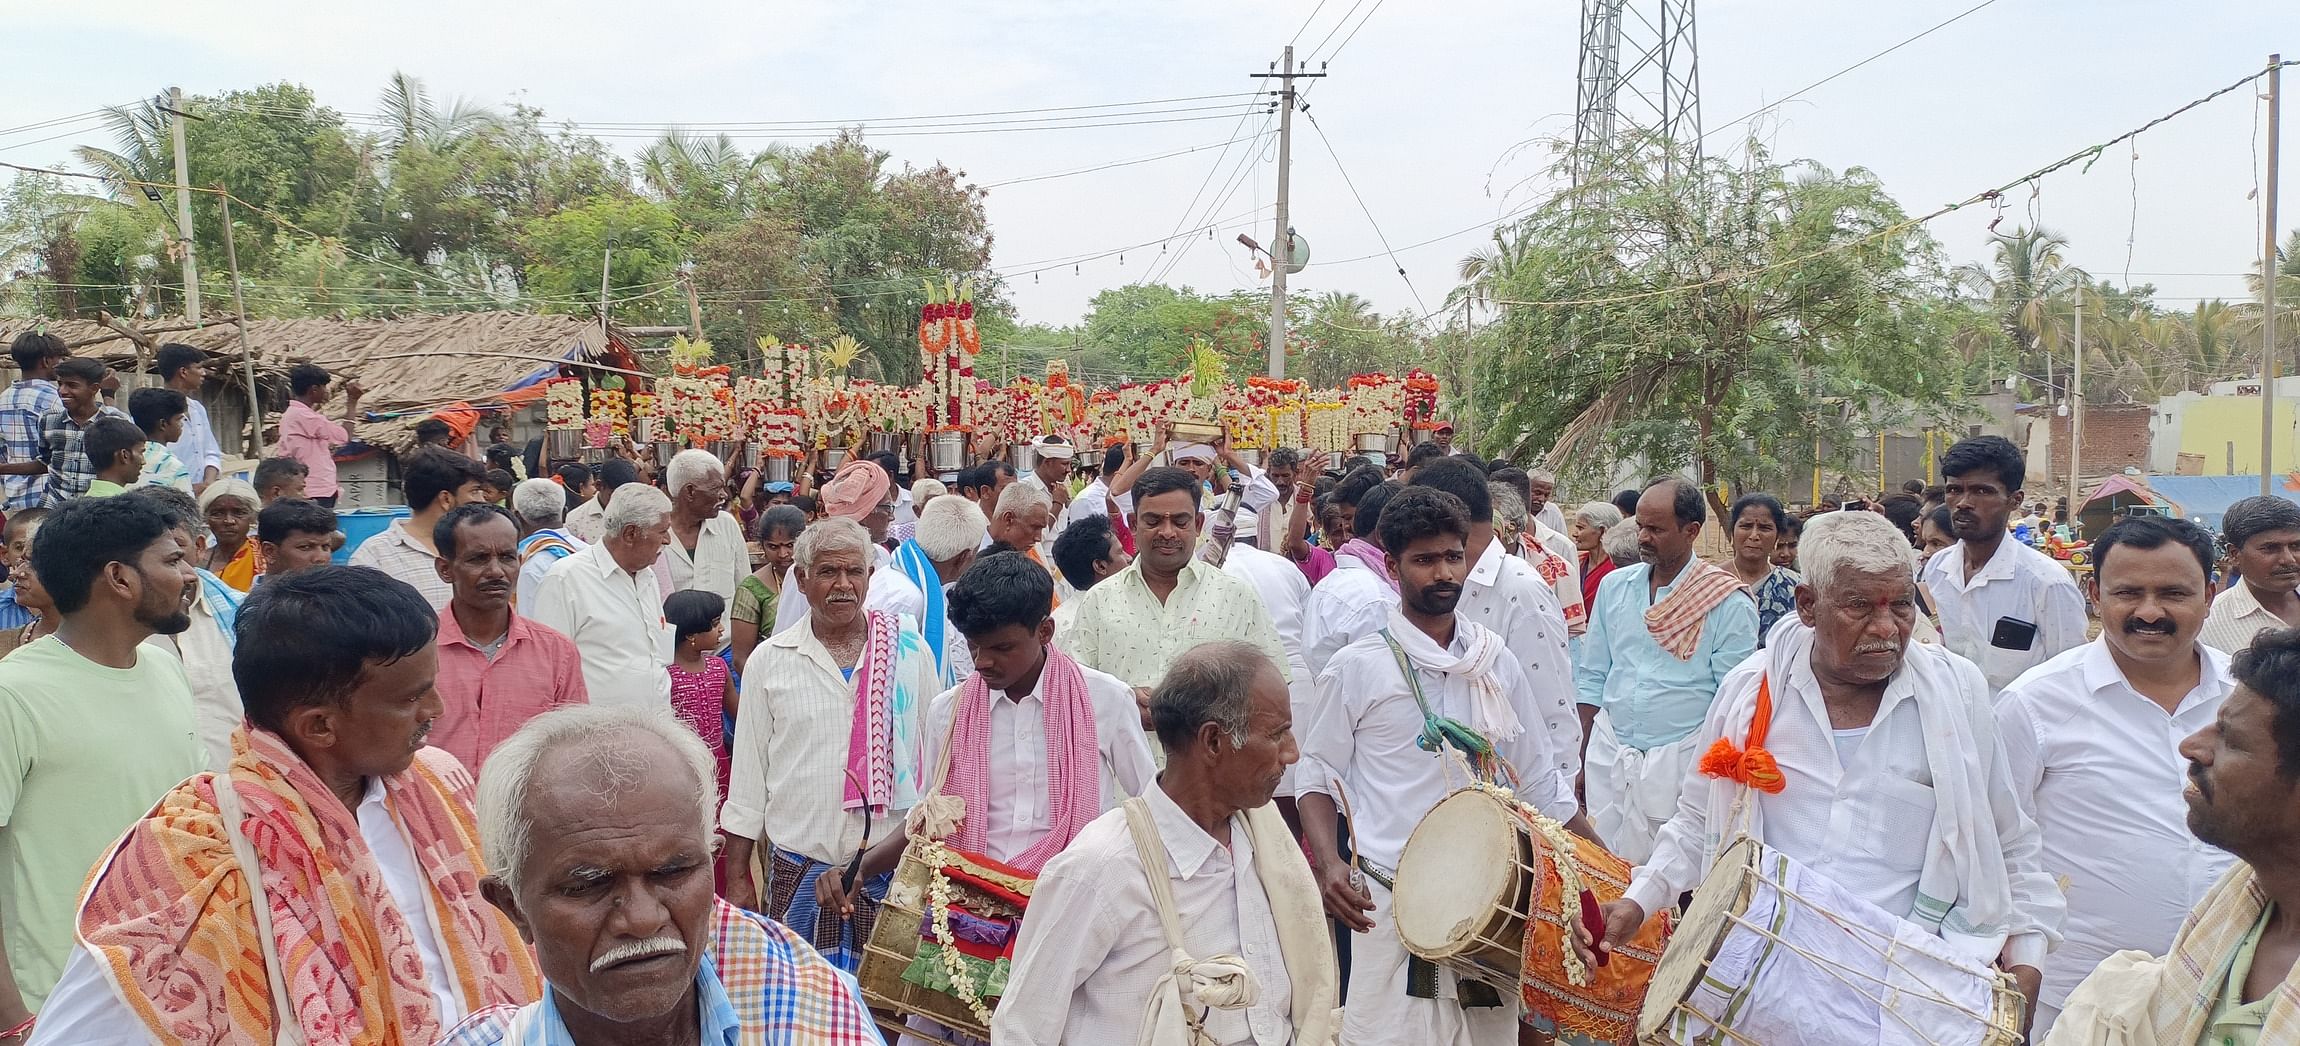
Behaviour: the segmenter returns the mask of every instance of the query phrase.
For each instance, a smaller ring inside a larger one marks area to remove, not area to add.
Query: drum
[[[1638,1027],[1640,1042],[1651,1044],[1764,1044],[1768,1046],[1829,1046],[1851,1042],[1937,1046],[2018,1046],[2025,1002],[2010,977],[1958,956],[1939,937],[1846,891],[1779,852],[1744,837],[1725,850],[1695,894],[1653,978]]]
[[[1486,788],[1469,788],[1451,794],[1420,821],[1401,854],[1391,908],[1402,944],[1414,955],[1522,998],[1529,1012],[1549,1019],[1562,1029],[1602,1041],[1623,1042],[1631,1033],[1646,987],[1671,933],[1670,913],[1658,913],[1602,967],[1586,970],[1572,955],[1570,933],[1583,916],[1583,891],[1592,905],[1618,899],[1629,883],[1629,864],[1522,805]]]
[[[988,1015],[1004,990],[1023,914],[1036,877],[987,858],[951,849],[937,841],[914,838],[904,850],[856,976],[868,1004],[904,1017],[923,1017],[980,1040],[989,1039]],[[887,1027],[890,1042],[904,1031],[899,1020]]]

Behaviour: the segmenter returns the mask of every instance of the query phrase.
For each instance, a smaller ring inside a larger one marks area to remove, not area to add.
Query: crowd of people
[[[1448,428],[1393,462],[1278,449],[1254,461],[1218,442],[1090,448],[1043,436],[1018,469],[993,447],[945,482],[888,453],[773,483],[702,450],[574,464],[524,457],[498,432],[477,457],[428,428],[397,468],[408,513],[337,564],[335,452],[355,438],[359,387],[298,366],[274,456],[234,479],[198,399],[206,357],[181,345],[157,353],[159,384],[110,407],[110,371],[35,333],[12,346],[22,378],[0,395],[0,482],[8,579],[0,620],[0,1043],[786,1044],[972,1041],[921,1014],[875,1012],[856,978],[905,852],[932,840],[1030,885],[987,1028],[994,1043],[1498,1046],[1548,1038],[1521,999],[1409,952],[1393,906],[1408,840],[1426,813],[1468,779],[1507,783],[1527,809],[1634,865],[1627,887],[1572,944],[1596,962],[1701,884],[1724,846],[1748,835],[2018,985],[2034,1040],[2085,1045],[2277,1042],[2300,1014],[2300,579],[2300,503],[2261,497],[2231,507],[2218,537],[2180,518],[2127,517],[2094,538],[2088,583],[2020,538],[2027,462],[2001,437],[1966,438],[1941,458],[1941,485],[1800,515],[1764,492],[1724,500],[1678,476],[1577,506],[1555,504],[1557,477],[1453,448]]]

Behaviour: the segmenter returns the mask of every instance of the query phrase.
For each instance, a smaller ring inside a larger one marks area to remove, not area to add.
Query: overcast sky
[[[1248,91],[1289,40],[1333,63],[1308,100],[1341,165],[1305,119],[1295,120],[1292,220],[1314,252],[1296,288],[1355,290],[1389,313],[1437,306],[1453,283],[1455,262],[1485,238],[1474,230],[1399,252],[1412,288],[1383,256],[1374,223],[1397,248],[1467,229],[1526,204],[1546,154],[1512,145],[1571,130],[1579,5],[1569,0],[1333,0],[975,3],[439,3],[200,2],[0,0],[0,66],[13,72],[0,96],[0,129],[77,114],[179,85],[198,94],[282,80],[306,84],[335,109],[367,114],[394,69],[420,76],[437,96],[538,105],[554,120],[628,125],[854,120],[1144,102]],[[2300,7],[2289,0],[1995,0],[1974,15],[1814,90],[1758,121],[1780,157],[1870,168],[1912,214],[1963,198],[2149,121],[2258,68],[2272,49],[2300,58]],[[1103,121],[1127,126],[874,137],[902,162],[948,162],[984,185],[1201,147],[1188,155],[993,188],[988,200],[996,253],[1025,321],[1073,323],[1097,291],[1146,277],[1160,261],[1158,244],[1023,276],[1037,265],[1159,240],[1177,229],[1223,223],[1167,244],[1172,282],[1216,292],[1258,285],[1238,231],[1269,241],[1276,157],[1269,141],[1214,146],[1261,129],[1260,114],[1240,122],[1235,98],[1136,107],[1182,111]],[[2241,90],[2156,129],[2094,163],[2010,194],[2004,228],[2040,217],[2073,241],[2072,261],[2111,279],[2155,282],[2165,305],[2245,292],[2241,273],[2258,255],[2258,105]],[[1731,148],[1748,125],[1721,126],[1967,9],[1979,0],[1702,0],[1698,38],[1703,115],[1712,148]],[[45,165],[67,161],[74,142],[109,143],[87,123],[0,134],[0,160]],[[1959,261],[1984,256],[1985,206],[1936,221],[1931,228]],[[2300,228],[2300,133],[2288,127],[2283,225]],[[623,125],[590,129],[624,150],[642,145],[646,130]],[[1371,223],[1339,173],[1346,170],[1371,212]]]

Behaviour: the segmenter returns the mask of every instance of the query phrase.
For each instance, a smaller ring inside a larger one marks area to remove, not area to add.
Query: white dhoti
[[[1438,999],[1424,999],[1407,996],[1409,954],[1402,944],[1390,913],[1391,894],[1377,883],[1366,884],[1376,909],[1369,913],[1373,929],[1351,937],[1351,966],[1340,1041],[1351,1046],[1515,1046],[1522,1004],[1516,992],[1502,992],[1503,1006],[1464,1008],[1456,1001],[1457,976],[1441,967],[1438,972]]]
[[[1700,731],[1676,742],[1643,751],[1621,744],[1607,711],[1600,710],[1593,720],[1585,764],[1585,792],[1589,817],[1608,850],[1635,866],[1650,859],[1658,832],[1676,812],[1686,774],[1701,752]]]

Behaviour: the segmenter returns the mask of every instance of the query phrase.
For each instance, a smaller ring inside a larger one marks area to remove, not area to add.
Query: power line
[[[1998,0],[1981,0],[1977,4],[1951,17],[1863,59],[1738,118],[1715,127],[1703,134],[1700,140],[1705,141],[1711,136],[1729,127],[1745,122],[1791,101],[1805,93],[1850,73],[1994,4]]]
[[[1229,151],[1227,142],[1216,158],[1175,224],[1175,231],[1179,231],[1184,224],[1188,223],[1207,187],[1211,183],[1216,172],[1221,169]],[[1253,113],[1249,111],[1240,114],[1237,125],[1231,130],[1232,144],[1237,141],[1238,131],[1243,128]],[[1267,131],[1268,120],[1264,119],[1264,125],[1249,137],[1257,139]],[[1145,269],[1146,274],[1151,270]],[[1136,283],[1151,281],[1145,280]]]
[[[1230,138],[1221,142],[1209,143],[1156,154],[1111,162],[1090,167],[1003,180],[978,186],[984,189],[1069,177],[1192,154],[1209,148],[1224,147],[1259,136],[1253,135]]]
[[[1313,9],[1289,41],[1289,46],[1297,42],[1303,33],[1315,19],[1317,15],[1325,7],[1326,0],[1319,0]]]
[[[1124,102],[995,111],[828,120],[797,118],[786,120],[731,121],[593,121],[557,120],[552,123],[574,128],[596,128],[617,132],[670,130],[691,130],[705,133],[790,130],[831,131],[850,126],[919,127],[951,127],[1113,119],[1122,117],[1229,108],[1226,104],[1155,110],[1147,107],[1250,97],[1254,92],[1226,93]],[[259,105],[235,105],[232,110],[267,115],[306,117],[322,112],[322,107],[300,108]],[[382,114],[328,110],[334,117],[349,122],[396,126],[398,121]],[[1071,115],[1041,116],[1046,113],[1062,113]]]
[[[1310,61],[1315,59],[1317,52],[1324,47],[1325,43],[1332,39],[1335,32],[1355,14],[1359,7],[1363,5],[1364,0],[1356,0],[1320,41],[1302,60],[1305,65]]]
[[[1326,53],[1324,61],[1329,62],[1343,50],[1365,26],[1379,10],[1386,0],[1375,0],[1374,5],[1334,50]]]
[[[1397,273],[1411,292],[1418,308],[1428,312],[1426,304],[1420,297],[1405,269],[1398,261],[1386,238],[1354,183],[1314,114],[1304,113],[1334,162],[1338,171],[1376,233]]]

